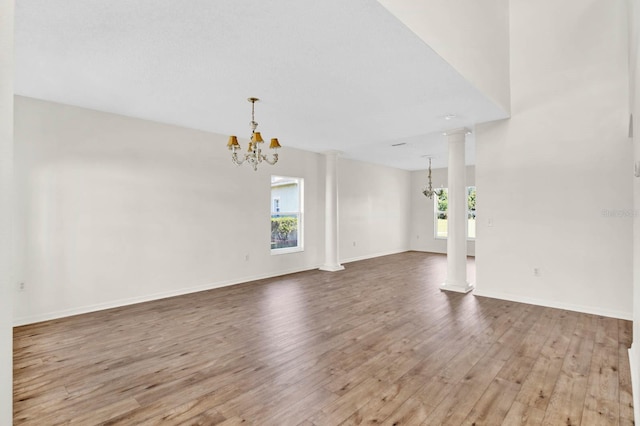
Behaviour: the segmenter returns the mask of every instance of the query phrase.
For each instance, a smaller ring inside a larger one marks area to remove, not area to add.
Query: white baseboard
[[[36,315],[14,318],[13,322],[13,326],[19,326],[77,315],[130,305],[203,291],[264,279],[317,269],[320,265],[293,269],[269,274],[262,274],[235,279],[222,281],[174,290],[135,297],[114,300],[112,301],[62,310],[44,313]]]
[[[640,386],[638,374],[638,369],[640,366],[639,362],[640,360],[637,353],[639,351],[636,348],[640,347],[640,343],[636,344],[634,343],[628,351],[629,361],[630,365],[632,388],[633,401],[634,409],[634,417],[636,424],[640,418]]]
[[[440,285],[440,290],[445,291],[450,291],[467,294],[475,288],[473,283],[463,281],[458,283],[452,282],[445,282]]]
[[[447,254],[446,251],[425,250],[419,249],[409,249],[408,251],[418,252],[423,253],[440,254],[445,255]],[[467,253],[467,257],[470,257],[475,258],[475,253]]]
[[[579,312],[626,320],[633,320],[633,313],[621,311],[605,309],[598,307],[577,305],[534,298],[524,297],[507,293],[486,291],[478,290],[477,288],[472,292],[476,296],[487,297],[492,298],[530,304]]]
[[[324,266],[319,267],[319,270],[329,272],[335,272],[340,271],[345,269],[345,267],[343,265],[339,264],[334,265],[328,264],[322,265]]]
[[[354,262],[364,260],[385,256],[402,253],[407,252],[412,250],[409,249],[402,249],[398,250],[371,254],[344,259],[340,261],[341,264]]]

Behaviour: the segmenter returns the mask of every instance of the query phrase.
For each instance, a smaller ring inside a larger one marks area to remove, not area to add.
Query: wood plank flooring
[[[438,287],[446,272],[445,256],[410,252],[347,264],[347,270],[335,273],[313,271],[15,328],[14,337],[14,424],[19,425],[95,424],[110,425],[306,425],[630,425],[634,423],[627,349],[631,342],[631,322],[580,313],[440,291]]]

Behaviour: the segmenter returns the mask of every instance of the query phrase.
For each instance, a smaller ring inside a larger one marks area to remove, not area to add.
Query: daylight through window
[[[448,232],[448,192],[447,188],[444,188],[439,196],[434,198],[434,216],[435,238],[447,238]],[[467,239],[476,239],[476,186],[471,186],[467,188]]]
[[[297,178],[278,176],[271,176],[271,248],[272,254],[277,254],[303,250],[302,240],[303,220],[303,178]]]

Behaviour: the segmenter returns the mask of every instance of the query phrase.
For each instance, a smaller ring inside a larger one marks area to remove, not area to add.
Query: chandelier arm
[[[257,170],[258,162],[252,154],[246,154],[245,156],[245,160],[254,170],[255,171]]]
[[[271,165],[275,165],[277,163],[278,159],[278,154],[276,153],[272,154],[271,155],[271,159],[268,158],[267,155],[262,155],[262,159],[266,162]]]
[[[238,156],[238,154],[234,148],[234,150],[232,153],[232,162],[237,165],[239,166],[243,164],[245,162],[246,158],[246,155],[245,158],[241,159]]]

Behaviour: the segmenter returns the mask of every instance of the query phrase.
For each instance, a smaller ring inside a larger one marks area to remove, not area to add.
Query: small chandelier
[[[278,160],[277,149],[281,147],[276,137],[271,139],[269,148],[276,150],[269,159],[264,153],[263,155],[260,146],[264,141],[260,133],[256,131],[258,124],[255,120],[254,111],[255,102],[259,101],[259,98],[251,97],[247,99],[252,105],[251,115],[252,117],[250,124],[252,132],[247,152],[242,159],[239,158],[238,151],[242,149],[235,135],[230,136],[227,146],[232,152],[232,162],[237,165],[240,165],[246,162],[253,167],[254,171],[257,171],[258,164],[264,161],[273,166]]]
[[[422,192],[427,198],[432,199],[434,195],[438,196],[438,197],[442,195],[443,191],[443,189],[442,188],[438,190],[434,190],[432,184],[432,180],[431,161],[432,161],[431,157],[429,157],[428,180],[428,185],[424,188]]]

